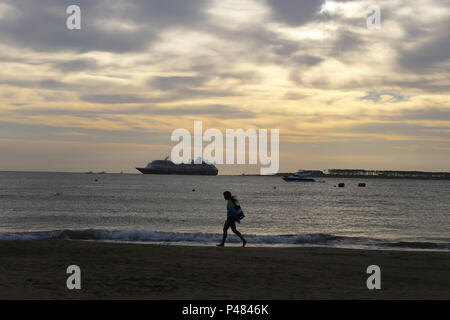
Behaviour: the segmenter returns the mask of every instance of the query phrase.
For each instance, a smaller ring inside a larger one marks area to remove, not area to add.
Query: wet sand
[[[53,240],[32,241],[0,241],[0,299],[299,299],[450,299],[450,252],[386,251],[310,247],[300,248],[287,248],[227,247],[223,248],[159,245],[107,243]],[[381,266],[381,290],[368,290],[366,286],[366,268],[373,264]],[[81,269],[81,290],[68,290],[66,286],[67,277],[66,270],[69,265],[78,265]]]

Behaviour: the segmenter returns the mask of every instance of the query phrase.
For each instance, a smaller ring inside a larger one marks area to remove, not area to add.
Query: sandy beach
[[[213,247],[108,243],[73,241],[44,240],[40,241],[0,241],[0,299],[246,299],[450,299],[450,252],[385,251],[308,247],[303,248]],[[74,264],[81,267],[82,290],[68,290],[66,286],[66,267]],[[381,290],[368,290],[366,286],[366,268],[373,263],[381,267]]]

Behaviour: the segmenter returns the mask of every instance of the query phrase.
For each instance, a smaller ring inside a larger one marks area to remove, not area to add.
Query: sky
[[[205,129],[280,129],[280,172],[287,172],[305,169],[352,168],[402,170],[450,171],[450,0],[380,0],[376,1],[272,0],[83,0],[0,0],[0,170],[137,172],[135,168],[169,155],[175,144],[169,140],[174,129],[185,128],[193,133],[193,120],[202,120]],[[74,3],[81,8],[81,30],[68,30],[66,8]],[[222,174],[257,173],[257,167],[246,165],[218,165]],[[367,28],[368,8],[372,5],[380,7],[381,28]]]

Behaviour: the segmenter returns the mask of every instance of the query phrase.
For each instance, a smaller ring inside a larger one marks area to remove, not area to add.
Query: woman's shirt
[[[229,219],[233,219],[237,216],[237,212],[236,207],[232,200],[227,200],[227,218]]]

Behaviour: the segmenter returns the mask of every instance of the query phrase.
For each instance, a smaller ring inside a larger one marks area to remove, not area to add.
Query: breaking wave
[[[137,242],[162,243],[207,243],[220,242],[222,234],[206,233],[190,233],[162,232],[143,230],[105,230],[97,229],[75,230],[64,229],[60,230],[32,232],[0,233],[0,240],[80,240],[103,241]],[[360,237],[350,237],[338,236],[327,234],[296,234],[294,235],[246,235],[247,243],[263,245],[318,245],[366,247],[400,249],[425,249],[450,250],[450,242],[445,242],[441,243],[429,242],[388,241],[379,239]],[[238,238],[230,235],[227,241],[236,243],[240,242]]]

